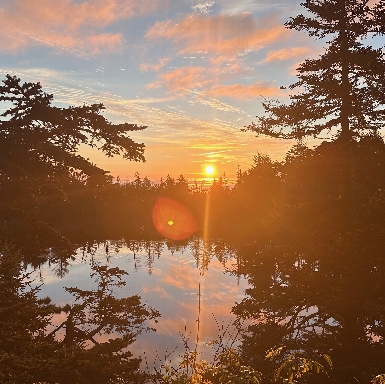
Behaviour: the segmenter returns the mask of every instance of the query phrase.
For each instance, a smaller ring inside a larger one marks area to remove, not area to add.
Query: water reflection
[[[362,382],[383,370],[384,344],[383,277],[382,250],[377,251],[377,262],[369,263],[367,259],[357,258],[349,263],[345,262],[349,247],[327,243],[317,248],[305,249],[299,245],[281,243],[261,244],[256,243],[232,245],[220,240],[204,241],[200,236],[182,241],[108,241],[79,248],[74,256],[66,261],[67,273],[58,278],[57,265],[51,260],[36,270],[44,282],[40,295],[51,297],[58,305],[71,304],[71,297],[63,290],[63,286],[74,286],[84,290],[94,288],[89,276],[91,268],[99,263],[119,268],[128,272],[124,279],[126,286],[118,292],[119,298],[139,294],[143,302],[161,312],[161,318],[150,320],[147,325],[156,329],[157,333],[146,333],[137,338],[131,349],[135,356],[145,357],[141,365],[158,361],[157,357],[167,355],[171,362],[179,360],[186,344],[200,353],[199,358],[210,360],[212,349],[205,344],[216,338],[224,337],[224,343],[233,341],[239,335],[238,346],[247,364],[264,373],[266,377],[274,371],[276,362],[266,360],[266,351],[274,347],[284,346],[283,360],[293,352],[316,360],[325,353],[331,356],[334,364],[333,377],[339,382],[350,382],[353,377],[359,377]],[[61,324],[63,317],[54,317],[54,322]],[[322,258],[323,254],[335,257]],[[357,252],[359,242],[354,246]]]
[[[39,272],[44,282],[40,292],[42,296],[48,296],[59,305],[63,305],[71,300],[70,296],[64,292],[63,286],[75,286],[81,289],[91,289],[93,284],[89,277],[91,267],[97,263],[105,264],[122,269],[129,273],[123,278],[127,285],[117,293],[120,297],[140,294],[143,302],[158,310],[161,314],[160,319],[149,321],[149,326],[156,328],[157,332],[140,335],[130,349],[136,355],[143,355],[146,350],[146,359],[151,362],[156,360],[156,355],[178,348],[171,357],[177,359],[183,351],[183,343],[188,339],[191,346],[195,344],[198,337],[198,350],[203,358],[209,359],[212,352],[205,344],[219,336],[227,325],[235,321],[236,317],[230,312],[235,302],[242,300],[247,284],[246,280],[234,271],[239,271],[239,260],[233,247],[219,240],[204,241],[199,236],[183,242],[160,241],[112,241],[84,246],[78,249],[75,257],[67,261],[65,274],[59,274],[62,278],[57,277],[58,266],[48,262],[40,267]],[[224,337],[231,338],[231,332],[236,332],[235,327],[230,327]],[[54,321],[63,321],[57,317]]]
[[[284,346],[286,356],[293,353],[303,354],[308,358],[318,358],[325,353],[331,356],[334,365],[332,379],[339,383],[369,382],[371,378],[383,371],[385,351],[384,346],[383,254],[381,250],[376,251],[375,265],[371,265],[369,258],[353,258],[352,254],[365,255],[365,246],[357,242],[349,247],[341,241],[337,244],[332,242],[321,244],[316,248],[306,248],[302,245],[282,244],[258,246],[254,245],[238,247],[239,256],[243,261],[240,272],[247,274],[250,286],[244,299],[235,305],[233,310],[239,317],[254,322],[243,331],[242,353],[248,364],[267,375],[273,371],[272,366],[265,360],[266,351],[274,346]]]

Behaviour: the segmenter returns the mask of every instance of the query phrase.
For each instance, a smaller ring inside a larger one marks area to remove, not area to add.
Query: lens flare
[[[183,204],[173,199],[164,197],[159,197],[155,203],[152,213],[152,219],[155,227],[158,232],[165,237],[172,240],[180,240],[188,238],[198,229],[195,217],[191,211]]]

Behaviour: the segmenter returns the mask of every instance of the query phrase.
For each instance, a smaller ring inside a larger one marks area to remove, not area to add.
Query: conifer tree
[[[135,143],[129,136],[127,132],[141,130],[147,127],[127,123],[119,124],[112,124],[100,113],[106,108],[101,104],[96,104],[61,108],[51,105],[54,96],[43,92],[40,83],[21,83],[19,77],[7,75],[0,88],[0,101],[5,110],[0,117],[0,179],[3,184],[8,180],[35,178],[73,177],[87,182],[92,177],[101,182],[107,172],[95,166],[90,160],[83,157],[78,153],[80,145],[86,145],[97,148],[109,157],[120,155],[129,160],[144,161],[144,144]]]
[[[120,155],[126,160],[144,161],[144,145],[136,142],[129,137],[130,132],[141,130],[147,127],[127,123],[115,124],[108,121],[103,115],[104,105],[98,104],[66,107],[62,108],[52,105],[53,95],[45,93],[39,83],[22,82],[15,76],[7,75],[0,85],[0,105],[4,112],[0,114],[0,233],[3,231],[14,240],[18,242],[18,247],[28,246],[28,254],[41,253],[43,249],[55,246],[69,248],[67,240],[72,233],[81,233],[81,229],[99,222],[98,208],[106,203],[101,202],[96,193],[97,189],[109,184],[111,176],[82,155],[78,148],[85,145],[98,149],[109,157]],[[69,219],[72,227],[66,230]],[[73,223],[79,223],[76,229]],[[32,251],[33,244],[37,250]]]
[[[289,86],[289,90],[298,90],[298,92],[290,95],[290,102],[286,104],[275,100],[267,100],[263,104],[267,116],[257,117],[257,121],[246,128],[256,133],[280,138],[301,140],[310,136],[317,137],[328,131],[345,141],[367,134],[378,132],[385,122],[385,61],[382,49],[376,49],[367,44],[369,37],[383,35],[385,31],[383,24],[385,6],[383,0],[370,7],[367,0],[307,0],[301,4],[307,12],[290,19],[285,25],[287,28],[306,32],[317,40],[332,36],[324,53],[317,59],[308,59],[298,67],[298,81]]]

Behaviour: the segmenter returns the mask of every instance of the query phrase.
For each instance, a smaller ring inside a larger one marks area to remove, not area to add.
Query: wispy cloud
[[[171,299],[171,298],[170,294],[166,292],[165,288],[161,286],[152,286],[154,287],[146,286],[146,285],[142,287],[142,292],[147,293],[156,293],[161,297],[159,298]]]
[[[170,61],[170,58],[162,58],[160,59],[159,59],[157,64],[141,63],[140,66],[140,70],[143,72],[151,71],[158,72]]]
[[[53,1],[49,0],[16,0],[5,3],[0,9],[0,51],[13,51],[23,49],[35,45],[43,45],[58,49],[70,51],[76,54],[96,54],[102,52],[110,52],[118,50],[122,46],[123,36],[119,33],[112,33],[102,30],[107,26],[119,20],[137,16],[143,16],[165,6],[169,2],[160,0],[92,0],[79,2],[72,0]]]
[[[197,4],[192,6],[191,8],[194,10],[199,12],[205,15],[207,15],[212,12],[211,7],[216,3],[213,1],[205,1],[207,2]]]
[[[87,155],[100,166],[111,171],[115,175],[127,176],[137,170],[155,179],[173,172],[182,173],[188,177],[196,177],[196,160],[200,164],[210,159],[227,166],[220,169],[228,175],[235,173],[236,164],[240,164],[244,170],[250,166],[252,157],[258,149],[270,154],[274,157],[282,157],[287,149],[282,147],[282,143],[270,138],[261,138],[255,139],[253,134],[241,133],[239,128],[252,122],[252,117],[242,111],[220,102],[213,104],[216,100],[202,93],[196,94],[196,102],[201,104],[198,108],[199,114],[194,113],[194,109],[188,112],[188,103],[181,98],[153,98],[127,99],[103,90],[103,86],[92,88],[81,83],[69,73],[42,69],[16,70],[0,69],[0,75],[10,74],[19,76],[24,81],[41,82],[45,91],[54,95],[54,101],[68,105],[78,105],[94,103],[104,103],[110,120],[116,123],[125,122],[149,126],[146,130],[133,133],[133,140],[146,144],[146,157],[148,162],[142,165],[130,164],[114,158],[107,161],[98,152]],[[208,113],[204,115],[205,108],[229,109],[223,115]],[[221,156],[195,156],[201,153],[224,151]],[[179,160],[171,163],[165,157],[172,157]],[[186,98],[191,97],[186,93]]]
[[[210,140],[221,132],[221,139],[234,141],[240,130],[232,123],[220,120],[210,121],[192,117],[180,112],[167,109],[157,108],[153,106],[157,102],[165,102],[171,98],[125,99],[113,94],[79,86],[77,82],[56,71],[36,70],[25,70],[15,71],[0,68],[0,74],[4,75],[8,73],[21,77],[24,81],[41,82],[46,92],[54,94],[54,101],[74,105],[86,103],[103,103],[109,113],[122,118],[128,122],[142,124],[158,129],[157,140],[161,143],[183,142],[183,146],[190,146],[190,141],[199,136],[199,140]],[[135,133],[136,136],[147,135],[146,131]],[[177,133],[183,136],[178,138]]]
[[[308,55],[308,54],[313,51],[308,47],[290,47],[277,50],[275,50],[269,51],[265,58],[262,62],[265,63],[276,61],[288,60],[289,59],[296,58]]]
[[[163,86],[167,89],[169,93],[173,93],[181,97],[188,95],[194,96],[190,101],[192,104],[198,102],[204,105],[207,105],[219,110],[228,111],[239,111],[239,109],[230,105],[209,97],[213,95],[222,96],[215,91],[217,87],[213,84],[218,84],[233,77],[238,77],[243,74],[247,74],[251,72],[251,68],[243,66],[238,59],[231,64],[227,65],[224,61],[218,61],[210,62],[207,67],[182,67],[158,74],[157,80],[152,83],[146,85],[146,89],[156,89]]]
[[[163,79],[164,83],[169,90],[175,92],[185,92],[191,89],[196,88],[200,88],[212,81],[205,76],[206,68],[204,67],[182,67],[162,74],[159,76]]]
[[[250,13],[241,13],[243,14],[229,15],[224,14],[217,16],[190,15],[178,22],[169,20],[155,23],[147,32],[146,37],[149,39],[169,39],[175,41],[179,46],[180,53],[203,52],[204,51],[227,56],[234,56],[246,51],[257,50],[265,45],[281,38],[285,38],[290,32],[274,17],[268,17],[262,20],[258,20]]]
[[[199,104],[210,106],[210,107],[221,111],[230,112],[235,112],[243,114],[246,114],[239,108],[225,103],[213,98],[207,96],[206,92],[204,92],[196,90],[191,90],[189,94],[194,96],[194,102],[201,103]]]
[[[218,86],[211,89],[207,91],[207,95],[214,96],[222,96],[234,98],[244,100],[254,99],[261,96],[275,96],[284,94],[277,86],[271,83],[259,82],[249,85],[238,84]]]

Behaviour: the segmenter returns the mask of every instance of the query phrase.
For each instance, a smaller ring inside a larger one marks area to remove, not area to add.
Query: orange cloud
[[[157,81],[146,85],[145,89],[146,88],[148,90],[153,89],[157,89],[161,87],[163,83],[161,81]]]
[[[84,44],[85,45],[79,44],[82,46],[82,50],[85,50],[87,46],[90,47],[90,53],[97,54],[102,52],[104,53],[108,52],[115,51],[122,45],[122,34],[112,34],[106,33],[98,35],[89,36]]]
[[[259,49],[266,44],[288,35],[289,31],[276,20],[273,18],[267,18],[264,20],[258,20],[254,18],[250,12],[236,15],[224,15],[209,17],[198,15],[188,16],[179,23],[175,23],[171,21],[158,22],[147,31],[146,37],[151,39],[160,38],[171,39],[182,45],[180,53],[189,52],[205,51],[214,52],[223,55],[234,55],[249,50],[255,50]]]
[[[246,64],[243,57],[234,57],[230,58],[225,56],[216,56],[211,58],[210,56],[209,61],[211,65],[210,71],[214,77],[223,76],[227,81],[231,75],[238,76],[242,74],[246,75],[251,73],[254,70]]]
[[[236,84],[232,85],[217,86],[206,92],[207,95],[216,97],[225,96],[243,100],[251,99],[262,96],[276,96],[282,94],[282,91],[276,86],[268,83],[259,82],[249,85]]]
[[[241,74],[248,74],[252,69],[243,65],[237,60],[232,60],[229,62],[213,61],[214,65],[210,68],[198,67],[181,67],[158,75],[158,80],[152,83],[146,85],[146,89],[155,89],[160,88],[163,84],[171,92],[193,92],[202,96],[206,95],[206,93],[202,94],[196,88],[203,88],[209,84],[217,83],[224,79],[228,80],[230,76],[238,76]],[[148,69],[144,65],[141,70]]]
[[[140,70],[143,72],[152,71],[159,72],[159,70],[163,68],[170,60],[170,58],[162,58],[164,59],[159,59],[158,64],[153,64],[141,63],[140,66]]]
[[[310,48],[306,47],[289,47],[291,48],[286,48],[269,52],[266,56],[266,58],[262,61],[265,62],[280,61],[289,59],[295,57],[302,56],[310,53],[311,52]]]
[[[48,0],[16,0],[6,3],[0,10],[0,49],[4,51],[14,51],[34,45],[41,44],[61,49],[69,50],[75,53],[94,53],[116,50],[122,45],[122,38],[120,34],[100,33],[100,29],[118,20],[146,14],[154,11],[166,3],[161,0],[144,0],[140,1],[132,0],[93,0],[78,2],[71,0],[52,1]]]
[[[163,73],[161,77],[165,84],[167,88],[171,91],[184,91],[189,90],[193,88],[201,87],[211,82],[205,75],[206,68],[202,67],[182,67],[169,72]]]

